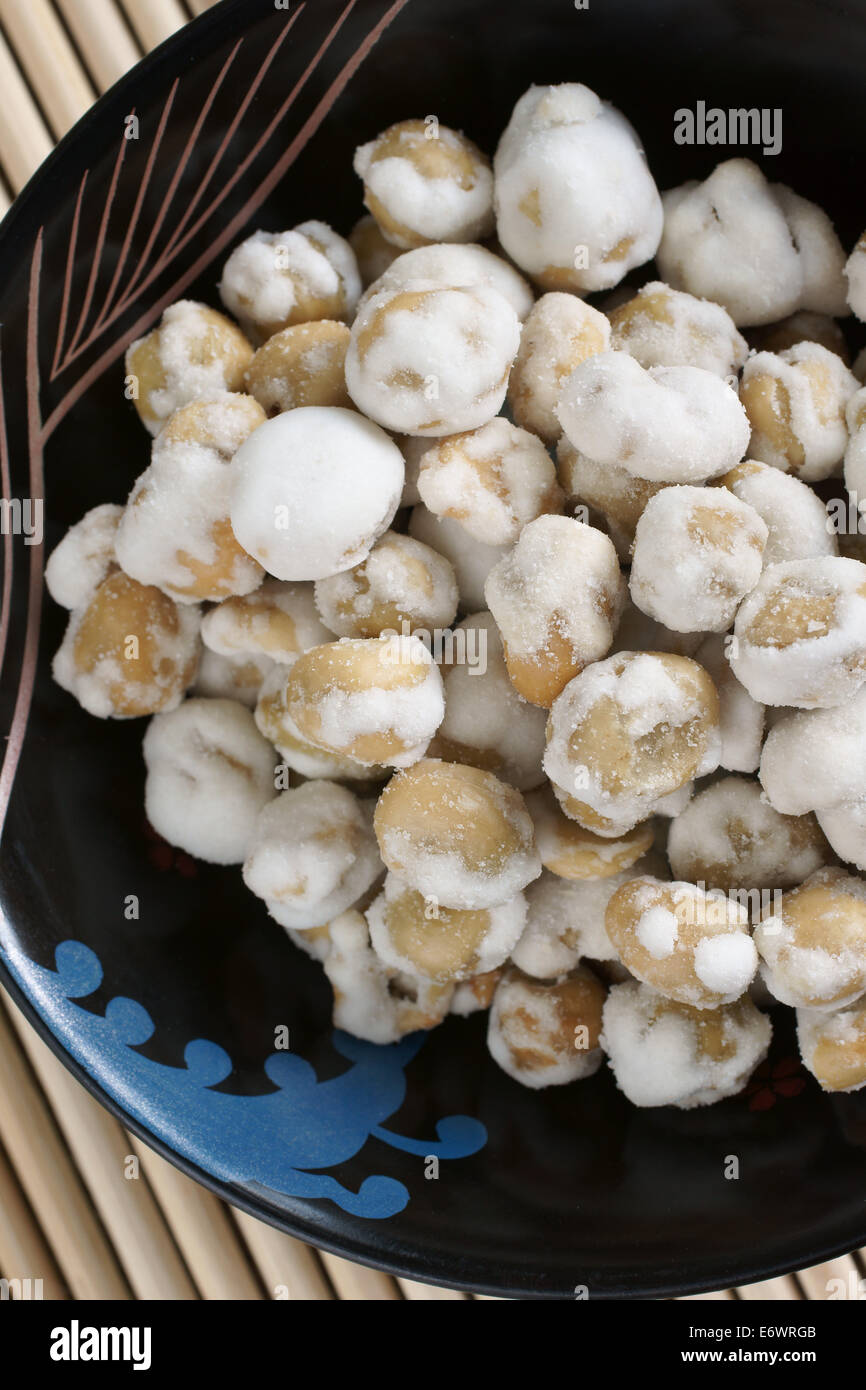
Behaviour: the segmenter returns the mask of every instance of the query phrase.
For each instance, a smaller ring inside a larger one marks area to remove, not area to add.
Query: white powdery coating
[[[675,914],[659,904],[650,907],[642,913],[636,925],[635,932],[639,944],[655,959],[660,960],[668,958],[674,952],[678,939],[678,922]]]
[[[675,877],[690,881],[699,875],[699,866],[722,865],[743,890],[783,889],[798,885],[825,862],[827,857],[816,834],[804,834],[802,825],[785,817],[769,804],[757,781],[734,776],[725,778],[702,790],[672,823],[666,850]]]
[[[377,423],[400,433],[439,437],[478,427],[497,414],[505,398],[509,371],[519,345],[520,323],[510,303],[487,283],[445,288],[421,279],[396,290],[380,290],[365,299],[354,322],[345,364],[347,389],[356,406]]]
[[[166,439],[164,431],[154,442],[151,463],[135,483],[118,526],[115,543],[117,559],[126,574],[146,585],[155,585],[180,603],[196,603],[202,595],[190,592],[200,579],[196,569],[217,566],[222,549],[218,532],[228,521],[234,473],[232,458],[242,439],[249,436],[249,414],[242,409],[246,398],[224,392],[208,401],[208,424],[214,435],[212,444]],[[240,551],[231,556],[231,565],[209,579],[205,597],[251,594],[262,582],[261,566],[251,557]]]
[[[443,149],[453,151],[457,159],[472,155],[472,176],[468,186],[455,176],[434,178],[420,171],[412,158],[412,150],[419,142],[416,132],[406,132],[400,137],[406,152],[373,160],[379,138],[356,148],[353,164],[367,191],[380,203],[389,217],[415,236],[402,235],[389,226],[387,236],[399,246],[412,247],[418,236],[429,242],[474,242],[491,234],[493,229],[493,175],[489,166],[457,132],[439,124],[436,139]],[[427,133],[421,132],[420,141],[423,146]]]
[[[458,587],[453,567],[447,559],[425,544],[403,534],[389,531],[376,543],[363,563],[362,577],[350,570],[315,583],[315,604],[332,633],[342,636],[359,636],[359,627],[381,604],[396,608],[408,615],[413,628],[447,629],[455,618],[458,605]]]
[[[602,1064],[601,1048],[581,1049],[570,1038],[565,1046],[561,1038],[563,1029],[553,998],[545,999],[518,978],[505,976],[497,985],[489,1015],[487,1045],[492,1058],[512,1079],[531,1089],[542,1089],[552,1085],[563,1085],[592,1076]],[[534,1066],[522,1066],[520,1059],[521,1053],[533,1054]],[[547,1059],[543,1065],[538,1063],[542,1054]]]
[[[845,274],[847,281],[847,305],[860,321],[866,322],[866,236],[861,236],[845,265]]]
[[[770,465],[749,459],[743,466],[743,475],[724,482],[726,487],[755,510],[768,527],[768,536],[763,555],[764,567],[786,561],[836,555],[838,551],[837,539],[829,524],[825,505],[812,489],[798,478]]]
[[[284,580],[316,580],[353,567],[364,559],[379,536],[388,528],[399,504],[404,478],[403,458],[395,443],[375,424],[350,410],[339,407],[301,407],[269,419],[241,446],[234,458],[231,509],[231,524],[240,544],[274,576]]]
[[[534,303],[533,291],[518,271],[505,260],[482,246],[471,244],[444,243],[417,248],[397,257],[386,271],[367,289],[358,306],[359,314],[373,296],[385,291],[399,291],[420,280],[444,288],[488,285],[505,298],[521,321],[527,317]]]
[[[423,679],[410,685],[387,687],[346,688],[333,683],[316,696],[314,703],[319,722],[316,743],[328,752],[341,754],[357,740],[366,736],[390,733],[400,741],[404,750],[389,759],[388,766],[406,768],[421,758],[444,716],[444,699],[442,679],[438,667],[421,641],[413,636],[381,637],[383,663],[401,667],[424,668]]]
[[[629,352],[643,367],[689,365],[726,377],[737,374],[745,361],[750,348],[728,313],[721,305],[672,288],[659,281],[652,281],[641,287],[632,303],[637,306],[637,313],[621,322],[614,312],[611,339],[612,349]],[[651,311],[656,304],[661,311],[657,314]]]
[[[606,316],[571,293],[551,292],[540,296],[523,325],[520,347],[510,378],[508,398],[515,417],[522,426],[535,432],[547,443],[554,443],[560,431],[556,410],[563,381],[579,363],[594,352],[607,350],[610,346],[611,328]]]
[[[257,818],[263,807],[274,798],[274,751],[258,731],[250,710],[232,700],[191,698],[171,712],[156,714],[149,724],[142,747],[147,770],[145,810],[152,827],[169,842],[197,858],[219,864],[242,863],[253,842]]]
[[[835,353],[818,343],[802,342],[780,353],[760,352],[750,357],[745,366],[742,379],[744,388],[753,378],[771,377],[786,392],[785,435],[790,431],[803,450],[803,462],[796,465],[796,473],[804,481],[816,481],[829,477],[843,459],[848,441],[845,410],[848,400],[859,388],[858,380]],[[785,471],[793,469],[787,450],[779,447],[774,438],[754,427],[748,450],[754,458]],[[817,376],[817,385],[809,372]]]
[[[516,541],[523,527],[544,512],[556,510],[561,501],[554,464],[539,437],[499,416],[472,432],[433,446],[423,456],[417,482],[420,500],[436,515],[449,515],[460,522],[473,538],[492,545],[509,544]]]
[[[507,960],[523,931],[527,916],[527,903],[523,894],[519,892],[511,897],[484,910],[487,920],[485,935],[479,943],[477,958],[468,969],[453,979],[464,981],[498,968]],[[367,910],[366,915],[372,945],[381,961],[389,968],[415,977],[418,973],[417,967],[410,957],[402,954],[392,938],[387,919],[387,905],[397,902],[405,895],[408,885],[397,875],[389,871],[386,876],[383,889]]]
[[[703,937],[694,950],[694,967],[696,975],[708,989],[732,999],[740,996],[748,986],[754,976],[757,966],[757,950],[751,937],[741,932]]]
[[[88,511],[79,521],[69,528],[48,559],[45,570],[45,581],[51,597],[63,607],[71,610],[87,604],[115,563],[115,534],[124,508],[114,504],[103,504]]]
[[[852,1007],[844,1008],[829,1014],[810,1009],[796,1009],[797,1035],[800,1053],[805,1066],[816,1078],[825,1090],[832,1090],[835,1094],[855,1092],[866,1085],[866,1066],[861,1069],[862,1078],[845,1087],[836,1086],[828,1087],[816,1069],[816,1052],[820,1044],[827,1043],[850,1049],[851,1061],[856,1057],[862,1058],[866,1052],[866,1013],[861,1002]]]
[[[604,1006],[602,1042],[620,1090],[637,1107],[653,1107],[671,1105],[684,1109],[715,1103],[742,1090],[754,1069],[768,1053],[772,1030],[770,1019],[749,1003],[741,1001],[733,1008],[719,1009],[724,1041],[730,1053],[720,1061],[700,1051],[698,1026],[687,1014],[661,1006],[658,994],[647,985],[627,982],[611,988]]]
[[[409,522],[409,535],[430,546],[450,562],[456,575],[462,609],[472,611],[486,607],[484,589],[488,575],[495,564],[510,552],[508,545],[487,545],[473,538],[461,523],[449,517],[437,517],[422,505],[416,505],[412,511]]]
[[[822,812],[837,806],[859,800],[863,792],[863,768],[866,761],[866,690],[861,689],[851,700],[835,708],[793,712],[785,715],[771,729],[765,742],[760,765],[760,780],[772,805],[783,814],[802,814],[811,810]]]
[[[760,761],[765,725],[765,707],[751,696],[735,677],[728,661],[725,636],[713,634],[705,639],[694,654],[695,660],[705,669],[712,679],[719,697],[719,722],[721,737],[720,766],[732,772],[755,772]],[[776,477],[785,476],[774,470]]]
[[[749,440],[749,420],[735,392],[714,373],[690,366],[644,368],[625,352],[606,352],[589,357],[565,380],[557,413],[565,433],[574,447],[601,464],[620,465],[636,476],[658,482],[699,483],[728,471],[744,456]]]
[[[531,657],[544,651],[551,639],[551,628],[568,643],[578,660],[586,664],[597,661],[609,651],[625,600],[626,589],[613,543],[603,532],[573,518],[543,515],[524,527],[514,548],[490,571],[483,592],[509,651],[517,657]]]
[[[310,781],[296,789],[283,792],[260,811],[243,867],[243,879],[251,891],[266,902],[270,913],[283,927],[301,930],[323,925],[357,901],[383,872],[372,825],[372,804],[361,802],[347,789],[327,780]]]
[[[663,279],[674,286],[723,305],[738,326],[772,324],[802,308],[839,315],[842,290],[840,250],[832,225],[820,210],[780,185],[771,185],[754,162],[739,158],[721,162],[704,183],[689,182],[664,194],[664,228],[657,259]]]
[[[227,391],[230,385],[226,375],[226,363],[218,351],[203,356],[201,347],[214,334],[213,322],[202,315],[213,313],[198,301],[180,300],[165,310],[159,325],[159,363],[164,379],[160,386],[148,392],[148,407],[154,418],[146,418],[142,421],[153,435],[158,434],[170,415],[186,404]],[[126,353],[127,372],[131,370],[132,358],[145,339],[139,339],[131,343]]]
[[[631,827],[659,809],[658,800],[683,789],[662,762],[652,768],[652,775],[640,792],[611,794],[605,787],[598,768],[575,764],[570,745],[571,735],[590,714],[599,700],[610,699],[619,707],[622,728],[634,742],[645,737],[662,725],[674,730],[708,714],[692,689],[684,689],[669,671],[662,657],[653,653],[627,653],[592,664],[571,681],[553,703],[548,724],[548,742],[542,766],[555,787],[618,824],[617,832]],[[702,746],[695,750],[700,757],[694,775],[705,776],[719,765],[720,737],[716,726],[702,733]],[[616,670],[628,658],[621,671]]]
[[[849,397],[846,408],[846,422],[848,427],[849,437],[844,459],[844,475],[845,485],[858,507],[866,508],[866,387],[862,387]]]
[[[492,757],[496,774],[522,791],[538,786],[544,778],[541,766],[545,743],[546,711],[531,705],[518,694],[508,677],[500,635],[492,614],[479,611],[456,626],[456,634],[465,633],[465,661],[460,659],[459,636],[455,644],[456,664],[443,668],[445,715],[436,737]]]
[[[321,778],[360,781],[378,780],[387,776],[387,769],[374,764],[367,766],[347,756],[340,756],[315,747],[303,736],[289,716],[285,706],[286,685],[290,667],[275,663],[262,682],[254,715],[258,729],[276,748],[284,764],[304,778],[313,779]],[[268,716],[274,696],[280,697],[279,722],[285,741],[281,742],[273,737],[274,731]],[[290,745],[288,739],[297,740]]]
[[[248,656],[266,657],[284,666],[292,665],[299,655],[332,639],[333,633],[321,622],[316,608],[313,585],[309,583],[293,583],[267,578],[245,602],[219,604],[207,613],[202,622],[202,641],[211,651],[227,657]]]
[[[173,634],[167,631],[163,622],[146,625],[144,633],[129,634],[152,641],[156,639],[158,657],[154,664],[157,678],[144,684],[138,673],[140,663],[138,658],[121,659],[113,652],[97,654],[91,669],[82,670],[76,657],[76,643],[81,624],[88,612],[87,604],[71,612],[62,643],[52,661],[52,675],[57,684],[74,696],[85,711],[99,718],[130,717],[117,712],[114,692],[117,687],[124,693],[134,694],[136,705],[169,711],[181,704],[185,689],[179,684],[179,674],[194,665],[200,645],[199,637],[201,618],[200,607],[191,605],[175,606],[177,626]],[[165,669],[165,663],[171,663],[171,676],[162,676],[160,668]],[[177,681],[177,687],[172,695],[166,699],[166,690]]]
[[[556,269],[570,271],[575,287],[588,292],[616,286],[629,270],[650,260],[658,247],[663,222],[661,201],[636,133],[621,112],[579,83],[554,86],[533,86],[518,100],[494,157],[495,199],[498,237],[504,249],[520,267],[535,277]]]
[[[760,954],[765,983],[776,1000],[797,1008],[809,1008],[821,1012],[834,1011],[860,999],[866,989],[866,975],[861,930],[859,940],[854,932],[846,945],[803,945],[797,940],[803,928],[795,917],[786,915],[784,897],[780,912],[764,919],[755,928],[754,939]],[[817,870],[804,885],[823,884],[838,895],[838,901],[832,910],[825,909],[823,919],[828,928],[838,927],[840,935],[845,931],[846,899],[866,901],[866,882],[833,867]]]
[[[769,529],[753,508],[724,489],[710,489],[688,486],[669,486],[649,499],[636,527],[629,587],[634,604],[673,631],[724,632],[731,626],[741,599],[757,584],[762,568],[762,555]]]
[[[737,613],[730,659],[734,674],[756,700],[768,705],[786,705],[804,709],[831,707],[851,699],[866,680],[866,568],[860,561],[840,556],[786,562],[768,567]],[[816,618],[812,623],[817,632],[783,645],[758,644],[749,640],[750,624],[771,605],[780,604],[782,594],[796,601],[831,600],[835,603],[828,624]]]
[[[309,220],[284,233],[255,232],[232,252],[225,264],[219,290],[223,303],[239,320],[259,329],[290,319],[300,298],[317,300],[340,298],[339,314],[329,305],[329,316],[350,318],[361,292],[361,283],[355,256],[349,243],[322,221]]]
[[[416,977],[411,980],[396,979],[400,989],[394,994],[389,987],[395,976],[381,962],[371,946],[366,921],[360,912],[349,910],[330,923],[328,952],[324,960],[324,969],[334,991],[334,1026],[369,1042],[384,1044],[395,1042],[407,1032],[406,1015],[413,1016],[416,1004],[429,1020],[445,1018],[453,992]]]
[[[826,808],[818,813],[818,823],[832,848],[840,858],[861,870],[866,870],[866,802],[860,800]]]
[[[619,887],[634,878],[656,870],[655,856],[647,856],[631,867],[607,878],[568,880],[543,870],[541,876],[527,887],[528,918],[524,932],[512,953],[512,960],[524,973],[537,978],[552,979],[570,971],[584,958],[608,963],[618,961],[618,956],[605,930],[605,914],[608,902]]]
[[[251,709],[255,708],[263,682],[274,667],[274,662],[268,657],[255,653],[246,653],[234,656],[221,655],[203,645],[196,677],[190,694],[207,698],[223,698],[235,700]]]

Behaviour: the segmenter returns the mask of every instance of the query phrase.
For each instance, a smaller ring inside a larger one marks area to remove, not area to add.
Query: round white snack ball
[[[866,802],[860,800],[826,808],[818,813],[818,823],[832,848],[841,859],[861,870],[866,870]]]
[[[613,287],[631,270],[654,257],[662,231],[662,205],[637,135],[622,113],[581,84],[568,83],[555,86],[533,86],[519,99],[497,148],[494,163],[497,233],[504,250],[545,290],[573,290],[581,293]]]
[[[567,879],[545,870],[525,891],[528,908],[526,928],[512,952],[512,963],[534,978],[554,979],[570,971],[584,958],[607,963],[616,962],[618,958],[605,930],[605,913],[609,900],[621,885],[642,874],[665,871],[659,855],[646,855],[634,865],[608,877],[587,879]]]
[[[805,1066],[817,1079],[823,1090],[836,1093],[857,1091],[866,1085],[866,1005],[863,1001],[830,1014],[801,1009],[797,1010],[797,1034],[801,1056]]]
[[[474,977],[455,986],[450,1006],[450,1013],[462,1017],[467,1017],[480,1012],[486,1012],[490,1008],[496,987],[502,974],[502,970],[498,969]]]
[[[284,792],[265,806],[257,818],[243,866],[244,881],[254,894],[265,901],[271,915],[284,927],[301,930],[322,925],[355,903],[383,872],[372,827],[372,804],[359,801],[349,790],[330,781],[318,780]]]
[[[390,780],[378,800],[374,821],[380,852],[387,867],[433,903],[451,908],[482,909],[508,901],[538,875],[542,868],[535,844],[532,822],[520,793],[487,771],[426,758]]]
[[[417,637],[397,635],[368,639],[345,639],[313,648],[298,659],[286,675],[284,702],[289,736],[295,729],[302,738],[329,753],[363,763],[407,767],[423,755],[445,712],[441,674],[426,647]]]
[[[637,294],[610,312],[612,349],[629,352],[643,367],[688,365],[710,371],[725,378],[735,377],[745,362],[750,347],[722,305],[673,289],[658,280],[642,286]]]
[[[370,1042],[381,1044],[392,1043],[409,1033],[434,1028],[447,1016],[455,987],[396,973],[382,963],[371,946],[366,920],[361,912],[353,909],[341,914],[330,923],[328,931],[328,949],[323,964],[334,995],[333,1026]]]
[[[363,764],[347,756],[328,752],[303,737],[286,710],[288,666],[274,663],[260,686],[254,713],[256,724],[260,731],[278,751],[285,767],[308,779],[322,778],[363,782],[382,780],[388,775],[388,769],[377,764]]]
[[[610,898],[605,915],[606,932],[622,963],[639,979],[667,997],[699,1009],[717,1008],[742,996],[756,973],[758,953],[749,931],[749,917],[745,906],[720,892],[707,892],[695,884],[680,882],[665,883],[643,875],[622,885]]]
[[[613,876],[632,865],[652,847],[654,840],[654,824],[649,820],[635,827],[620,837],[601,836],[585,828],[565,814],[549,784],[527,796],[527,805],[534,822],[537,846],[542,863],[547,870],[563,878],[579,880]]]
[[[828,860],[827,847],[813,815],[786,817],[770,806],[757,781],[731,775],[698,792],[682,813],[672,821],[666,849],[674,877],[739,897],[752,912],[761,905],[756,900],[764,891],[794,887]]]
[[[848,441],[845,411],[848,400],[858,389],[858,382],[836,353],[816,343],[803,342],[778,354],[760,351],[746,362],[740,387],[740,399],[751,422],[750,456],[787,472],[792,472],[805,481],[816,481],[830,476],[842,461]]]
[[[579,366],[565,382],[557,411],[564,431],[573,446],[600,464],[620,465],[638,477],[660,482],[698,483],[728,471],[744,456],[749,440],[749,422],[734,390],[715,374],[692,366],[654,367],[647,370],[625,352],[596,353]]]
[[[449,642],[446,638],[441,665],[445,696],[445,715],[429,749],[430,756],[474,766],[492,772],[522,791],[539,785],[544,776],[541,766],[545,743],[546,712],[529,704],[517,693],[508,676],[500,633],[490,612],[478,612],[458,623]]]
[[[859,239],[845,265],[845,274],[847,282],[847,305],[860,321],[866,322],[866,232]]]
[[[438,983],[458,983],[498,968],[507,960],[525,925],[527,911],[525,898],[520,892],[504,902],[483,909],[461,910],[434,904],[393,873],[388,873],[382,891],[366,911],[372,944],[379,958],[391,969],[433,980]]]
[[[218,864],[242,863],[253,844],[258,814],[275,795],[273,750],[257,729],[251,712],[242,705],[232,700],[191,698],[174,710],[156,715],[149,724],[142,746],[146,765],[145,810],[152,827],[167,841],[199,859]]]
[[[768,527],[768,535],[763,554],[763,567],[791,560],[798,560],[837,555],[838,551],[837,541],[828,522],[828,514],[823,502],[809,486],[795,477],[768,464],[749,459],[742,462],[717,481],[755,510]]]
[[[719,697],[719,715],[721,742],[720,767],[733,772],[755,772],[759,766],[766,718],[765,707],[754,699],[734,676],[727,655],[727,638],[721,634],[711,634],[703,641],[694,653],[694,658],[707,672],[713,681]]]
[[[429,632],[447,629],[455,619],[458,603],[457,581],[450,562],[430,547],[412,538],[389,530],[379,540],[359,566],[315,583],[315,599],[318,610],[332,632],[346,637],[372,637],[391,631],[408,635],[416,629]]]
[[[45,569],[45,582],[51,596],[61,606],[71,610],[85,605],[116,566],[115,541],[117,527],[124,509],[116,504],[103,504],[88,511],[79,521],[69,528],[48,559]]]
[[[456,575],[461,607],[468,612],[485,608],[484,584],[493,566],[507,554],[511,547],[507,545],[488,545],[472,537],[462,524],[449,517],[437,517],[420,503],[413,508],[409,522],[409,535],[431,547],[450,562]]]
[[[859,511],[866,507],[866,387],[859,389],[849,397],[846,408],[846,421],[848,432],[848,439],[844,460],[844,477],[845,485],[851,495],[851,499]]]
[[[421,247],[398,256],[383,274],[368,287],[358,306],[359,313],[371,297],[382,292],[402,290],[420,280],[444,288],[485,284],[497,291],[507,300],[521,322],[528,315],[535,301],[534,293],[526,281],[509,262],[484,247],[473,244],[445,243]]]
[[[349,243],[321,221],[309,220],[286,232],[257,231],[235,248],[225,264],[219,290],[224,305],[261,343],[290,325],[315,319],[351,319],[362,289],[356,259]]]
[[[719,1008],[700,1010],[665,998],[646,984],[627,982],[612,986],[604,1007],[602,1042],[619,1088],[632,1104],[640,1107],[673,1106],[683,1109],[712,1104],[739,1093],[768,1051],[772,1033],[772,1023],[747,996]]]
[[[384,236],[398,247],[413,248],[429,243],[454,242],[474,242],[493,234],[493,176],[489,161],[467,137],[437,122],[435,126],[423,120],[405,120],[386,129],[373,140],[356,149],[353,163],[356,174],[364,181],[364,204],[373,214]]]
[[[387,271],[393,262],[401,253],[399,248],[385,239],[373,215],[368,214],[361,217],[353,227],[348,239],[356,258],[362,284],[365,289]]]
[[[178,604],[156,587],[141,585],[115,566],[82,605],[71,611],[64,637],[51,666],[55,682],[74,696],[87,712],[99,718],[132,718],[172,709],[179,704],[195,677],[199,650],[200,609],[196,606]]]
[[[350,568],[361,562],[392,520],[400,500],[405,470],[399,448],[378,426],[353,411],[337,407],[303,407],[268,420],[240,447],[233,461],[231,524],[238,541],[271,574],[282,580],[316,580]]]
[[[866,993],[866,882],[839,869],[826,867],[816,871],[799,886],[781,895],[781,903],[769,909],[755,930],[755,942],[760,953],[765,981],[775,999],[798,1008],[832,1010],[850,1004]]]
[[[153,444],[150,466],[141,474],[131,492],[116,534],[116,558],[125,572],[143,584],[154,584],[179,602],[215,601],[255,590],[263,580],[262,566],[239,545],[228,520],[234,474],[233,459],[240,445],[265,421],[264,411],[252,397],[236,393],[222,393],[203,401],[193,402],[173,414]]]
[[[207,698],[221,698],[235,700],[251,709],[255,709],[263,682],[275,665],[270,658],[257,653],[246,653],[235,656],[220,655],[203,645],[201,652],[196,678],[191,690],[192,695]]]
[[[779,185],[771,185],[754,162],[739,158],[721,162],[703,184],[693,181],[664,194],[664,227],[657,259],[662,278],[672,286],[723,305],[738,326],[770,324],[802,308],[832,314],[843,313],[842,252],[830,221],[821,210]]]
[[[866,567],[861,562],[843,557],[790,561],[768,567],[737,613],[729,658],[735,675],[755,699],[767,705],[786,705],[807,709],[841,704],[856,693],[866,679]]]
[[[595,353],[609,350],[611,334],[610,324],[605,315],[573,294],[561,292],[552,292],[541,296],[532,309],[523,326],[519,350],[511,371],[508,388],[508,402],[516,424],[536,434],[547,444],[554,444],[561,432],[556,410],[563,382],[580,363]]]
[[[518,692],[533,704],[548,708],[574,675],[609,651],[625,599],[625,587],[614,546],[605,533],[572,518],[545,515],[525,526],[512,550],[490,571],[485,586],[485,598],[501,632],[509,675]]]
[[[518,318],[508,301],[486,282],[463,287],[443,287],[419,279],[398,290],[380,290],[368,297],[355,319],[346,360],[346,381],[350,396],[360,410],[384,427],[402,433],[436,437],[476,428],[496,416],[505,398],[509,371],[519,345],[520,327]]]
[[[761,759],[759,777],[771,804],[782,813],[798,815],[810,810],[821,812],[859,799],[863,791],[862,763],[866,755],[866,689],[862,688],[851,700],[834,708],[789,712],[775,722],[766,739]]]
[[[219,392],[243,392],[245,373],[253,357],[253,347],[235,323],[208,306],[194,301],[181,300],[166,309],[158,326],[143,338],[134,341],[127,350],[125,359],[126,373],[135,388],[133,399],[138,414],[149,431],[155,435],[175,411],[194,401],[208,398]]]
[[[724,632],[730,627],[742,598],[755,586],[762,572],[762,555],[769,529],[755,510],[724,490],[686,486],[670,486],[650,499],[637,524],[629,583],[633,603],[672,630]]]
[[[448,516],[461,523],[473,538],[492,545],[503,545],[515,542],[524,526],[541,515],[560,511],[563,500],[552,461],[540,438],[498,416],[476,430],[446,438],[429,448],[423,455],[417,483],[420,499],[435,515]]]
[[[331,641],[334,633],[324,626],[317,611],[312,584],[286,582],[268,578],[253,594],[228,599],[211,609],[202,620],[202,641],[212,651],[228,657],[253,655],[266,657],[283,665],[291,665],[299,656],[313,647]]]
[[[566,1084],[591,1076],[601,1066],[602,1054],[599,1046],[602,1012],[606,991],[601,981],[587,968],[578,966],[569,976],[556,982],[546,982],[530,979],[514,968],[507,970],[497,985],[490,1012],[487,1037],[488,1048],[493,1059],[513,1079],[532,1089]]]
[[[691,780],[715,770],[719,759],[718,697],[710,678],[693,660],[667,653],[624,652],[589,666],[567,685],[551,708],[544,767],[567,814],[601,835],[617,835],[655,812],[660,800],[686,787]]]
[[[600,463],[580,452],[562,434],[556,448],[557,470],[560,484],[569,499],[565,509],[581,520],[588,521],[597,513],[597,522],[610,536],[622,561],[629,564],[636,526],[648,500],[667,484],[636,477],[625,468],[616,464]]]

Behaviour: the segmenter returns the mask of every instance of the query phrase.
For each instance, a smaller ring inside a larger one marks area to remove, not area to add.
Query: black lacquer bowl
[[[232,870],[199,865],[157,840],[143,818],[142,724],[92,720],[49,679],[65,615],[42,597],[43,550],[3,535],[3,730],[0,976],[61,1059],[102,1102],[175,1163],[231,1201],[317,1245],[422,1279],[529,1298],[648,1297],[739,1283],[866,1244],[866,1100],[824,1097],[800,1068],[789,1027],[779,1026],[771,1057],[742,1096],[701,1112],[639,1111],[626,1104],[606,1072],[578,1086],[533,1094],[510,1081],[486,1056],[483,1019],[453,1019],[431,1036],[380,1050],[331,1032],[328,989],[319,969],[293,948]],[[288,11],[267,0],[226,0],[146,59],[75,128],[34,178],[0,229],[0,292],[3,486],[8,498],[46,498],[46,551],[89,506],[123,499],[148,458],[148,441],[123,393],[122,350],[182,294],[214,301],[220,264],[234,243],[257,225],[281,230],[314,215],[346,232],[361,210],[351,151],[394,119],[433,113],[491,150],[515,100],[530,83],[581,79],[621,106],[639,130],[660,187],[704,174],[729,151],[674,144],[674,110],[696,104],[783,108],[784,142],[770,173],[828,208],[848,246],[866,223],[862,194],[866,4],[594,0],[582,11],[566,0],[355,0],[293,0]],[[274,1052],[275,1027],[289,1027],[290,1051]]]

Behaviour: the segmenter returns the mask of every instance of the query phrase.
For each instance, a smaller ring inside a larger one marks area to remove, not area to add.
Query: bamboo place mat
[[[5,995],[0,994],[0,1278],[42,1278],[45,1299],[208,1300],[253,1300],[283,1297],[304,1300],[464,1300],[469,1295],[392,1277],[316,1250],[222,1203],[131,1136],[72,1078]],[[102,93],[149,50],[209,6],[214,0],[0,0],[0,214],[60,138]],[[840,1279],[853,1289],[866,1270],[861,1252],[789,1276],[696,1297],[703,1299],[795,1300],[828,1298],[828,1281]],[[128,1179],[131,1158],[138,1158],[138,1180]]]

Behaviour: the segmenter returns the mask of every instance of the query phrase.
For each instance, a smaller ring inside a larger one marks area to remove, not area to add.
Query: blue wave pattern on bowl
[[[263,1095],[244,1096],[212,1089],[230,1076],[233,1064],[225,1049],[205,1039],[190,1040],[184,1051],[185,1069],[156,1062],[134,1050],[151,1039],[156,1027],[147,1009],[128,997],[113,997],[101,1017],[74,1003],[98,990],[104,974],[98,956],[82,942],[68,940],[56,947],[56,971],[38,966],[12,945],[0,955],[73,1055],[126,1111],[216,1177],[253,1191],[278,1206],[283,1198],[325,1198],[355,1216],[371,1219],[389,1218],[406,1208],[410,1194],[403,1183],[383,1175],[369,1175],[355,1193],[325,1172],[309,1171],[331,1168],[355,1156],[370,1137],[419,1158],[456,1159],[476,1153],[487,1143],[487,1130],[478,1120],[465,1116],[449,1116],[436,1123],[436,1140],[417,1140],[391,1132],[382,1125],[401,1106],[406,1090],[405,1068],[422,1046],[426,1035],[417,1032],[388,1047],[371,1044],[335,1030],[333,1047],[352,1065],[338,1077],[319,1083],[312,1065],[294,1052],[275,1052],[265,1062],[265,1073],[277,1090]]]

